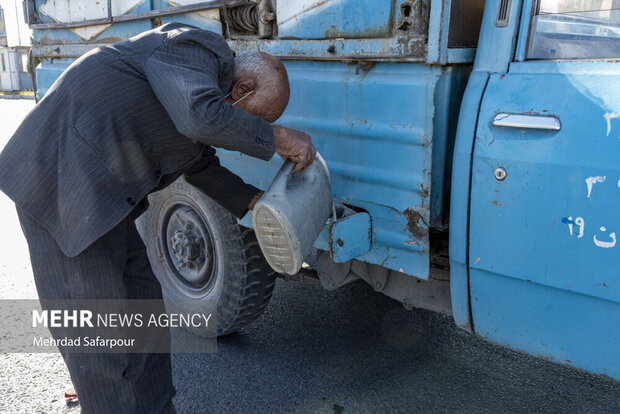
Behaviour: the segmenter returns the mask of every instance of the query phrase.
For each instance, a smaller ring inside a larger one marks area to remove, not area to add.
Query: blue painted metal
[[[459,111],[464,91],[472,66],[449,66],[444,69],[435,89],[435,112],[433,122],[434,134],[434,142],[432,154],[431,191],[430,225],[434,228],[443,229],[448,227],[449,204],[452,163],[452,156],[453,150]]]
[[[453,156],[450,206],[449,249],[450,271],[450,285],[453,316],[456,324],[463,329],[473,332],[473,324],[471,318],[469,291],[468,249],[469,243],[469,207],[471,158],[479,108],[483,92],[486,86],[488,73],[480,71],[474,71],[471,75],[464,95],[460,111],[459,120]]]
[[[387,37],[391,31],[393,1],[361,0],[288,0],[283,2],[277,2],[278,30],[279,37],[283,39],[360,38]]]
[[[336,263],[345,263],[368,252],[371,246],[372,238],[371,217],[366,213],[359,213],[334,222],[330,227],[330,253],[332,260]]]
[[[486,1],[478,46],[474,66],[474,70],[483,72],[496,73],[504,72],[508,70],[509,63],[513,60],[522,7],[522,0],[511,0],[510,5],[509,18],[508,25],[504,27],[496,27],[496,19],[500,0],[494,0],[492,1]]]
[[[598,299],[594,297],[551,288],[543,284],[528,282],[493,272],[475,271],[472,275],[472,297],[474,301],[474,317],[476,321],[476,333],[496,343],[516,349],[563,364],[584,369],[597,374],[602,374],[618,380],[620,376],[618,352],[618,321],[620,316],[617,303]],[[486,294],[480,295],[480,287],[484,287]],[[493,292],[494,300],[489,300],[489,292]]]
[[[440,63],[441,37],[442,32],[441,31],[445,18],[444,17],[444,0],[431,0],[431,8],[429,22],[429,26],[427,48],[427,61],[429,64]]]
[[[37,91],[35,91],[37,99],[41,99],[45,94],[49,88],[69,65],[72,63],[73,59],[56,59],[52,62],[48,60],[42,61],[40,65],[36,68],[37,86]]]
[[[609,62],[527,62],[513,64],[509,73],[491,75],[480,112],[473,170],[471,204],[470,253],[469,257],[472,309],[476,332],[494,341],[591,371],[620,379],[620,329],[615,321],[620,321],[620,281],[617,276],[620,220],[614,209],[620,202],[620,117],[620,65]],[[560,131],[526,130],[490,126],[490,121],[497,112],[553,115],[559,117],[562,126]],[[505,181],[496,181],[492,172],[501,165],[508,172]]]
[[[443,0],[442,4],[443,10],[441,14],[441,34],[439,44],[439,62],[443,63],[447,62],[448,48],[448,38],[450,18],[451,5],[451,1]]]
[[[474,331],[474,322],[471,317],[471,310],[469,286],[469,257],[470,227],[469,223],[472,158],[480,105],[490,72],[501,72],[506,71],[513,55],[518,23],[518,18],[521,2],[515,0],[511,2],[510,18],[507,27],[497,27],[496,22],[499,0],[486,2],[473,72],[470,77],[462,103],[453,158],[452,173],[452,183],[450,201],[450,241],[449,250],[451,295],[453,315],[457,325],[469,331]]]
[[[475,58],[476,53],[476,49],[470,48],[449,48],[447,51],[446,59],[444,63],[452,64],[457,63],[466,63],[473,62]]]
[[[452,141],[449,145],[437,145],[432,152],[432,166],[442,165],[446,168],[433,168],[431,174],[431,188],[432,190],[430,195],[431,215],[428,222],[432,227],[439,228],[447,227],[447,219],[444,221],[442,205],[444,202],[444,184],[449,185],[449,183],[445,183],[447,175],[446,172],[450,170],[448,152],[452,152]],[[438,81],[435,91],[434,101],[436,102],[434,120],[434,133],[440,136],[454,136],[454,128],[455,124],[450,125],[450,119],[455,120],[451,115],[455,113],[453,108],[450,107],[453,83],[458,79],[454,75],[454,68],[449,67],[442,74]],[[452,130],[448,131],[452,126]]]
[[[369,252],[358,259],[377,264],[423,278],[428,278],[428,226],[430,215],[431,156],[432,148],[447,144],[447,136],[433,135],[433,123],[435,87],[442,75],[442,68],[417,64],[378,64],[368,71],[361,70],[356,75],[356,66],[333,62],[291,62],[286,63],[291,85],[291,101],[280,122],[284,125],[309,132],[316,146],[328,163],[332,177],[334,196],[337,200],[365,209],[371,215],[373,222],[373,245]],[[281,162],[277,157],[268,164],[236,153],[220,151],[222,162],[254,185],[265,188]]]
[[[515,61],[523,61],[525,58],[525,54],[527,46],[528,38],[528,32],[532,15],[534,5],[533,0],[523,0],[523,5],[518,37],[517,43],[517,47],[515,53]]]
[[[345,263],[368,252],[371,246],[372,238],[371,218],[368,214],[363,212],[347,216],[335,221],[327,223],[327,248],[323,248],[324,236],[316,243],[321,245],[321,249],[330,251],[330,256],[335,263]]]

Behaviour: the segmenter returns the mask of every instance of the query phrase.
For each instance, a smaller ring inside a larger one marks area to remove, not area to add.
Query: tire
[[[276,274],[269,266],[263,256],[253,231],[239,226],[235,218],[226,210],[199,190],[180,178],[170,186],[149,196],[150,207],[136,222],[145,244],[152,268],[161,285],[167,310],[171,313],[193,313],[212,314],[217,322],[217,330],[212,324],[207,328],[189,328],[192,332],[205,337],[222,336],[236,331],[257,319],[265,311],[274,290]]]

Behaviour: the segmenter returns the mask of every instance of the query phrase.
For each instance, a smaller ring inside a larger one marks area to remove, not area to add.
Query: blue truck
[[[359,279],[410,308],[426,308],[452,316],[458,326],[496,343],[620,381],[620,216],[613,213],[620,200],[620,0],[98,0],[25,0],[25,13],[34,34],[31,61],[39,100],[70,62],[92,48],[102,47],[174,20],[221,33],[237,53],[259,50],[284,60],[291,83],[291,101],[279,124],[308,132],[330,167],[336,211],[317,240],[315,253],[301,273],[286,278],[334,289]],[[167,297],[190,308],[217,312],[219,336],[236,330],[260,316],[270,300],[276,276],[266,264],[256,242],[249,215],[239,221],[197,189],[182,180],[149,197],[151,206],[139,223],[152,264]],[[282,161],[261,162],[238,153],[217,150],[222,163],[254,185],[266,189]]]

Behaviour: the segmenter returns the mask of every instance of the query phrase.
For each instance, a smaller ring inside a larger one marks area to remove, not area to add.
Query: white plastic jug
[[[312,165],[292,175],[295,164],[289,160],[285,162],[264,194],[254,207],[252,214],[255,232],[261,249],[268,263],[276,272],[292,275],[298,273],[331,212],[333,203],[330,173],[327,166],[321,155],[318,152]]]

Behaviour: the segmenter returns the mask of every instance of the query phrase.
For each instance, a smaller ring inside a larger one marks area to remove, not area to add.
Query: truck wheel
[[[168,312],[212,314],[217,321],[217,331],[212,325],[208,328],[189,328],[196,334],[207,337],[222,336],[236,331],[252,322],[263,313],[271,297],[275,284],[276,274],[265,261],[252,229],[241,228],[234,217],[227,210],[181,178],[173,184],[149,197],[150,208],[138,219],[137,225],[145,243],[152,268],[161,285]]]

